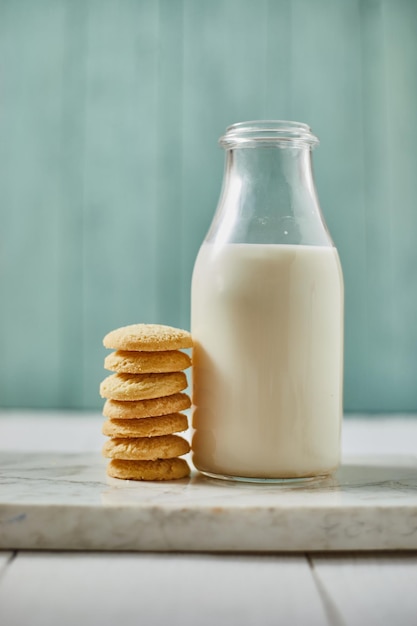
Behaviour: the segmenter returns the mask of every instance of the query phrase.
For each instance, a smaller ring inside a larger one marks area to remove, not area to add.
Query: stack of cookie
[[[102,433],[111,438],[104,444],[103,455],[111,459],[107,469],[108,475],[118,478],[137,480],[167,480],[181,478],[189,475],[189,466],[184,459],[178,458],[190,451],[189,443],[183,438],[175,434],[188,429],[188,419],[181,411],[191,407],[190,397],[184,391],[188,385],[184,370],[191,366],[191,358],[180,350],[192,347],[191,335],[186,331],[167,326],[150,324],[136,324],[114,330],[105,336],[103,345],[116,351],[106,357],[104,365],[106,369],[116,372],[101,382],[100,393],[106,400],[102,413],[107,419],[103,426]]]

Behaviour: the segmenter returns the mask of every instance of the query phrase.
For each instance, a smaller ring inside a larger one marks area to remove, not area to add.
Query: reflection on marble
[[[417,549],[417,457],[374,457],[349,459],[334,477],[306,484],[276,485],[235,483],[205,478],[195,472],[190,479],[163,483],[139,483],[108,478],[105,473],[105,462],[99,454],[32,453],[0,452],[0,548],[117,550],[264,551],[281,551]]]

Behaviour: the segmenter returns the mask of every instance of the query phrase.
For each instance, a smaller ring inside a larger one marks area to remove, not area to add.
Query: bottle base
[[[318,475],[302,477],[273,478],[252,477],[236,476],[223,474],[219,474],[208,472],[204,470],[197,470],[203,475],[209,478],[226,481],[256,484],[271,484],[285,486],[292,486],[303,485],[306,483],[313,483],[322,481],[331,477],[334,472],[332,471]]]

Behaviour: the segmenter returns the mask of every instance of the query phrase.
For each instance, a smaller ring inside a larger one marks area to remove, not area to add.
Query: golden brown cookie
[[[100,393],[102,397],[117,400],[122,400],[129,401],[154,398],[168,396],[181,391],[187,387],[187,380],[184,372],[175,372],[173,373],[147,374],[125,374],[119,373],[108,376],[100,385]]]
[[[176,413],[168,415],[138,419],[116,420],[106,420],[102,427],[102,433],[107,436],[117,438],[132,438],[157,436],[171,434],[187,430],[188,426],[188,421],[186,415],[179,413]]]
[[[177,350],[154,352],[125,351],[119,350],[112,353],[105,358],[104,365],[106,369],[120,373],[130,373],[134,374],[147,373],[153,373],[174,372],[187,369],[191,364],[191,358],[185,353]]]
[[[112,477],[126,480],[161,481],[184,478],[190,475],[190,469],[185,459],[175,458],[171,459],[160,459],[153,461],[133,461],[114,459],[110,461],[107,467],[107,474]]]
[[[104,337],[103,342],[105,347],[117,350],[150,351],[161,351],[183,349],[192,347],[192,343],[191,334],[187,331],[169,326],[154,324],[134,324],[113,330]]]
[[[103,415],[111,420],[118,419],[138,419],[175,413],[188,409],[191,405],[190,397],[184,393],[178,393],[168,396],[146,400],[134,401],[122,401],[107,399],[103,408]]]
[[[107,441],[103,447],[103,456],[110,458],[115,458],[125,460],[151,460],[173,458],[187,453],[190,449],[189,443],[186,440],[179,436],[173,434],[154,437],[128,438],[113,438]]]

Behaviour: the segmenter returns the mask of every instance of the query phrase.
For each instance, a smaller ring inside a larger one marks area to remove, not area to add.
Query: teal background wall
[[[405,0],[0,0],[0,406],[90,408],[102,406],[97,387],[104,376],[102,338],[110,329],[133,322],[159,322],[189,328],[190,277],[196,253],[211,220],[221,185],[223,156],[216,141],[228,124],[249,119],[290,119],[309,123],[322,142],[314,157],[317,186],[326,220],[340,253],[345,276],[346,312],[345,407],[347,411],[417,411],[417,1]]]

